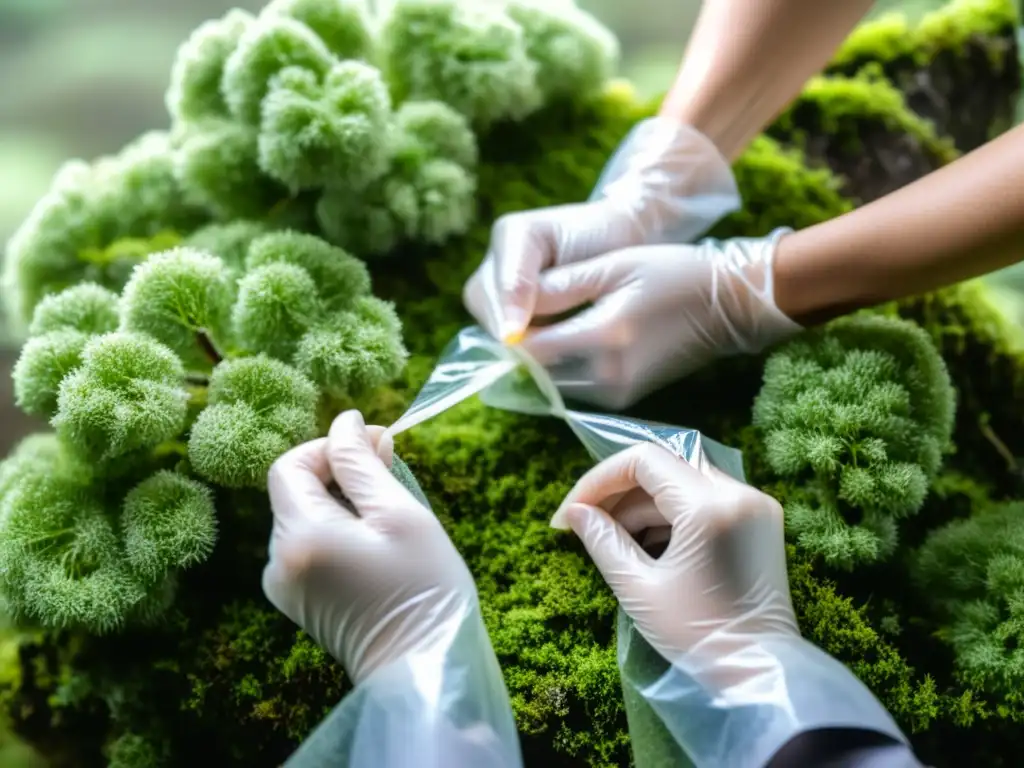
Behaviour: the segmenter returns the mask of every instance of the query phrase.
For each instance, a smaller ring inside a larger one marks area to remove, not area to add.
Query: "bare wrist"
[[[810,230],[786,233],[777,242],[772,265],[775,304],[782,313],[803,327],[818,325],[860,308],[864,303],[857,300],[855,276],[843,268],[853,262],[840,263],[821,257],[820,247]]]
[[[743,151],[746,137],[736,131],[738,121],[731,118],[732,111],[719,100],[717,104],[707,98],[708,89],[695,89],[680,78],[663,100],[658,116],[671,119],[692,127],[698,131],[714,144],[720,154],[731,164]]]

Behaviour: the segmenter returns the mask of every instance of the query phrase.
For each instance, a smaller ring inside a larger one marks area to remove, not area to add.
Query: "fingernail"
[[[506,344],[513,345],[518,344],[524,339],[526,328],[529,323],[529,317],[521,308],[515,307],[506,307],[503,311],[503,318],[501,324],[501,335],[502,341]]]
[[[525,332],[521,330],[505,332],[502,339],[504,344],[512,346],[520,344],[523,340],[525,336]]]
[[[550,526],[555,529],[565,531],[574,530],[573,523],[578,522],[586,512],[586,508],[579,505],[570,504],[559,508],[550,521]]]

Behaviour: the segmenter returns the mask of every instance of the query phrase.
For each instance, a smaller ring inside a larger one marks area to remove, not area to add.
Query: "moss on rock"
[[[903,94],[884,75],[877,64],[873,69],[866,67],[854,76],[825,75],[812,78],[801,95],[772,126],[770,134],[781,140],[798,145],[811,161],[825,165],[843,179],[843,193],[861,203],[881,197],[955,159],[959,154],[950,139],[938,136],[932,124],[915,113],[908,107]]]
[[[865,66],[880,66],[886,75],[905,95],[910,108],[933,123],[941,134],[952,138],[960,150],[969,151],[1012,124],[1021,77],[1016,30],[1020,24],[1020,11],[1015,0],[953,0],[915,23],[898,13],[888,14],[855,30],[840,48],[829,67],[831,73],[852,75]]]

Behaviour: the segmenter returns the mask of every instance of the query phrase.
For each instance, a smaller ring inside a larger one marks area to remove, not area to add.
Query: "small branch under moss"
[[[984,418],[979,420],[979,428],[985,438],[996,450],[1007,463],[1008,470],[1012,473],[1016,473],[1020,471],[1019,465],[1015,457],[1003,441],[999,437]]]
[[[197,333],[197,340],[199,345],[203,352],[210,361],[215,366],[221,362],[224,358],[215,345],[207,331],[201,329]]]

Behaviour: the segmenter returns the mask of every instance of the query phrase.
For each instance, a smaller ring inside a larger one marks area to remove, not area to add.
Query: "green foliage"
[[[528,56],[537,66],[537,78],[538,86],[546,101],[558,98],[569,98],[596,93],[614,75],[620,53],[617,38],[590,14],[570,2],[553,3],[542,0],[509,0],[507,7],[508,15],[522,27]]]
[[[194,482],[166,472],[128,492],[125,502],[126,515],[119,518],[117,506],[108,505],[112,488],[98,481],[94,470],[83,458],[73,455],[52,435],[35,435],[23,441],[0,468],[0,588],[7,611],[14,617],[56,628],[71,627],[101,634],[122,628],[129,619],[150,620],[166,607],[163,597],[173,569],[190,564],[190,553],[197,553],[195,515],[188,530],[176,531],[174,540],[156,541],[151,537],[162,535],[155,510],[145,502],[162,486],[165,494],[175,486],[186,492],[176,498],[206,499],[208,515],[213,515],[206,489]],[[164,566],[156,569],[152,558],[139,561],[130,556],[123,541],[137,554],[157,553]],[[119,529],[124,524],[130,535],[122,541]],[[190,523],[190,516],[178,514],[181,523]],[[137,570],[134,562],[143,562],[145,570]]]
[[[1024,680],[1024,609],[1024,503],[1014,502],[976,509],[971,517],[954,521],[931,533],[915,556],[914,575],[921,589],[943,621],[941,635],[956,652],[958,671],[966,682],[1021,704],[1021,685]]]
[[[259,236],[267,233],[270,228],[265,222],[241,219],[226,223],[216,223],[205,226],[195,231],[185,240],[184,244],[198,250],[217,256],[231,271],[236,278],[245,272],[245,263],[250,243]]]
[[[81,352],[81,365],[70,372],[60,383],[52,425],[61,439],[95,461],[104,462],[125,456],[137,450],[151,448],[178,435],[186,424],[188,393],[183,386],[184,372],[180,361],[169,348],[145,335],[127,332],[116,332],[90,339]]]
[[[250,126],[225,119],[210,119],[202,122],[181,125],[176,135],[175,172],[185,199],[210,211],[213,216],[222,220],[237,218],[258,218],[285,195],[285,190],[261,172],[258,162],[259,132]]]
[[[311,222],[330,241],[363,257],[386,255],[409,243],[443,244],[467,231],[475,219],[477,145],[472,126],[522,119],[547,104],[581,99],[598,92],[614,68],[618,55],[617,41],[592,17],[568,1],[552,7],[528,0],[502,5],[473,4],[457,0],[400,0],[389,5],[382,18],[372,20],[363,2],[355,0],[275,0],[256,17],[237,10],[201,26],[179,51],[166,101],[173,120],[174,170],[185,200],[220,220],[255,219],[286,209],[304,229]]]
[[[228,108],[234,117],[250,125],[258,125],[260,121],[261,105],[275,75],[290,67],[301,68],[318,77],[323,77],[332,66],[331,53],[318,35],[306,25],[284,16],[267,14],[261,17],[244,31],[235,49],[225,62],[221,86]]]
[[[886,13],[879,18],[853,31],[834,57],[832,66],[843,69],[855,67],[867,62],[898,62],[902,60],[926,64],[942,53],[963,54],[970,43],[988,36],[996,37],[1019,26],[1019,11],[1016,4],[1002,0],[951,0],[914,23],[902,13]]]
[[[792,499],[786,509],[786,527],[805,549],[823,557],[830,564],[846,568],[887,558],[894,552],[897,541],[896,521],[918,512],[949,448],[955,408],[955,394],[942,358],[925,332],[906,320],[866,315],[835,321],[822,331],[805,335],[773,354],[765,364],[764,385],[754,405],[753,422],[765,432],[766,459],[774,471],[799,483],[806,493]]]
[[[439,244],[466,230],[474,220],[476,183],[473,173],[477,156],[475,138],[465,119],[443,103],[410,101],[402,105],[396,113],[388,141],[387,171],[368,188],[360,189],[333,184],[326,189],[316,208],[317,221],[328,239],[367,256],[381,256],[393,252],[401,242],[416,241]]]
[[[327,48],[339,59],[368,59],[372,55],[374,43],[370,14],[365,0],[272,0],[266,7],[265,13],[287,16],[303,23],[316,33],[324,42]]]
[[[167,764],[166,746],[160,744],[156,744],[146,737],[135,733],[125,733],[112,742],[107,751],[108,763],[108,768],[161,768]]]
[[[0,596],[14,615],[53,628],[70,627],[100,634],[163,621],[177,596],[180,572],[205,562],[213,552],[219,529],[211,483],[225,489],[264,488],[269,465],[286,450],[319,434],[318,406],[323,396],[344,397],[367,392],[400,373],[407,357],[393,306],[374,297],[365,264],[313,235],[272,228],[260,222],[243,220],[200,228],[188,239],[214,247],[231,262],[191,246],[177,246],[136,264],[120,295],[98,284],[84,281],[38,302],[27,341],[13,372],[17,404],[26,412],[50,419],[56,433],[27,442],[0,467],[0,536],[5,540]],[[285,316],[307,307],[298,335]],[[293,357],[315,382],[289,363]],[[303,290],[288,294],[289,279]]]
[[[408,357],[400,336],[400,326],[392,306],[369,295],[370,279],[364,264],[342,250],[309,235],[279,231],[253,240],[246,261],[249,272],[239,285],[239,293],[233,316],[235,335],[246,348],[293,364],[327,393],[335,397],[357,396],[399,375]]]
[[[207,370],[221,358],[216,346],[225,342],[234,294],[233,280],[230,272],[222,260],[209,254],[189,248],[179,248],[156,255],[136,268],[123,291],[121,299],[121,326],[123,330],[145,334],[166,345],[178,355],[188,369]]]
[[[60,386],[66,375],[81,365],[82,352],[88,340],[88,336],[73,330],[58,330],[39,336],[30,338],[24,346],[12,372],[16,406],[28,414],[49,418],[55,413]]]
[[[189,458],[196,471],[207,480],[229,488],[265,487],[267,472],[275,459],[293,446],[317,436],[317,427],[315,410],[317,394],[314,384],[292,368],[279,361],[261,356],[222,362],[212,373],[208,395],[209,406],[203,410],[192,427],[188,445]]]
[[[255,19],[251,14],[240,9],[233,9],[219,19],[207,21],[200,25],[180,48],[170,74],[170,82],[165,99],[168,112],[181,122],[195,122],[211,117],[226,117],[228,109],[220,88],[225,62],[237,46],[242,35]]]
[[[507,118],[520,119],[537,110],[543,103],[537,80],[537,64],[528,57],[523,29],[497,4],[473,4],[449,0],[403,0],[392,5],[384,21],[381,36],[383,60],[397,100],[438,100],[449,104],[475,122],[486,124]]]
[[[15,328],[28,324],[37,303],[47,295],[81,282],[93,282],[112,290],[120,290],[135,264],[172,243],[174,231],[192,228],[203,219],[200,211],[183,200],[174,173],[174,164],[168,134],[154,131],[141,137],[115,156],[102,158],[92,163],[72,160],[59,170],[48,193],[41,199],[8,243],[3,280],[4,300]]]
[[[76,331],[86,334],[101,334],[111,332],[117,329],[119,322],[118,295],[96,284],[86,282],[70,288],[58,294],[52,294],[43,299],[36,307],[28,332],[30,336],[38,336],[55,331]]]
[[[113,764],[278,765],[349,689],[340,667],[266,602],[259,589],[271,518],[261,485],[266,465],[295,441],[320,433],[338,408],[356,404],[372,423],[388,423],[401,413],[453,333],[467,322],[459,292],[486,248],[491,223],[501,213],[585,199],[609,155],[636,120],[650,113],[622,86],[606,87],[610,50],[570,3],[431,4],[402,0],[390,19],[422,17],[440,34],[435,38],[364,16],[362,3],[340,0],[281,0],[254,17],[238,11],[200,29],[179,53],[169,94],[170,154],[162,156],[177,197],[150,224],[128,232],[91,217],[105,185],[83,182],[67,220],[100,233],[82,248],[43,226],[46,247],[74,258],[56,265],[40,298],[88,281],[114,294],[130,281],[158,300],[133,312],[141,326],[122,330],[128,300],[116,298],[117,328],[108,328],[109,300],[55,296],[32,338],[82,333],[90,344],[131,332],[166,350],[180,363],[172,389],[187,396],[185,416],[175,435],[107,462],[88,457],[62,434],[36,436],[0,465],[0,542],[4,542],[0,595],[20,618],[73,632],[40,634],[22,645],[25,674],[6,700],[24,728],[34,726],[48,743],[74,734],[74,755],[93,760],[102,741]],[[527,764],[626,765],[631,760],[614,654],[614,600],[576,541],[549,529],[550,514],[590,461],[574,436],[558,423],[499,413],[474,401],[399,438],[401,451],[474,574],[519,725]],[[926,466],[949,442],[935,431],[937,451],[907,444],[906,430],[866,435],[855,471],[820,477],[810,462],[783,478],[749,417],[763,360],[734,360],[654,396],[635,415],[691,426],[744,449],[749,478],[791,507],[833,497],[841,515],[857,511],[839,495],[883,507],[876,515],[895,534],[897,503],[884,486],[911,488],[915,466],[933,486],[921,514],[898,530],[906,546],[982,499],[1014,495],[1001,460],[977,428],[981,418],[1016,448],[1024,366],[968,291],[940,293],[897,308],[920,323],[948,364],[962,402],[951,471],[932,481]],[[1020,754],[1014,698],[982,676],[957,673],[934,631],[949,639],[952,621],[908,583],[900,557],[823,579],[820,558],[798,538],[788,549],[791,591],[804,635],[844,662],[881,698],[929,762]],[[762,235],[779,225],[807,227],[851,209],[837,178],[761,136],[734,165],[745,206],[716,227],[715,236]],[[899,335],[847,330],[837,364],[821,365],[822,381],[873,375],[894,361],[895,376],[873,402],[918,425],[944,423],[944,395],[926,398],[936,359]],[[888,89],[831,82],[805,94],[799,124],[850,136],[910,133],[906,107],[891,100],[870,111],[868,100]],[[86,366],[72,360],[66,373],[40,363],[39,381],[23,388],[44,402]],[[366,137],[381,82],[393,101],[374,143]],[[404,93],[411,75],[442,62],[445,75],[420,81],[427,95]],[[808,457],[821,467],[834,455],[826,434]],[[1010,613],[1002,593],[973,596]],[[390,45],[398,32],[420,42],[399,52]],[[861,464],[877,447],[883,441],[886,461]],[[528,110],[518,100],[523,88],[540,101]],[[536,74],[528,86],[520,80],[524,58]],[[457,89],[482,82],[493,91],[465,94]],[[169,221],[182,206],[195,217],[179,224]],[[314,177],[329,162],[339,166],[330,179]],[[106,411],[121,419],[122,394]],[[25,296],[18,270],[8,287]],[[327,87],[332,72],[353,77]],[[368,162],[352,162],[362,141]],[[226,315],[221,286],[232,289]],[[155,252],[154,266],[132,276]],[[164,316],[159,305],[187,308]]]
[[[386,146],[380,137],[388,130],[391,108],[389,92],[379,70],[358,60],[336,63],[320,80],[315,72],[301,67],[286,67],[274,76],[262,105],[262,129],[259,140],[259,163],[265,173],[281,182],[293,192],[324,187],[329,183],[359,189],[383,174],[387,161]]]
[[[212,494],[206,486],[174,472],[162,470],[149,477],[130,491],[125,498],[121,520],[127,559],[134,572],[151,583],[156,582],[169,571],[187,567],[205,561],[212,551],[217,537],[217,524]]]
[[[854,76],[827,75],[814,77],[807,82],[801,95],[777,120],[772,129],[772,133],[786,135],[799,140],[812,136],[828,135],[830,140],[854,153],[862,152],[862,127],[866,124],[882,127],[893,134],[907,137],[922,148],[937,164],[954,161],[959,154],[950,139],[937,136],[934,125],[907,108],[904,95],[893,83],[884,77],[880,67],[865,67]]]

